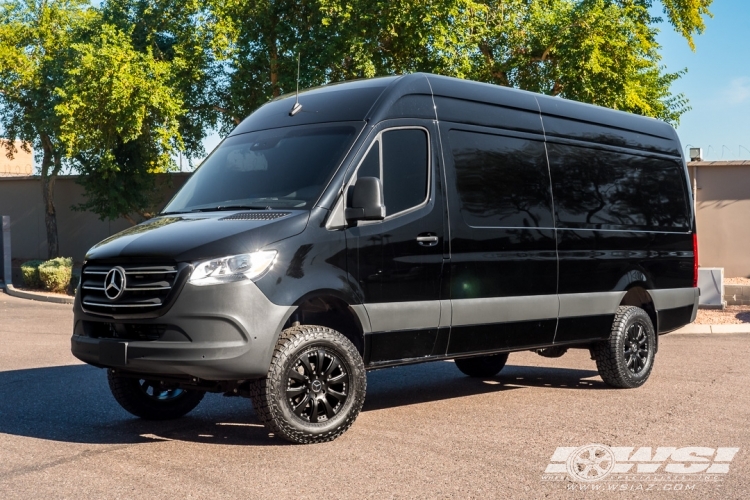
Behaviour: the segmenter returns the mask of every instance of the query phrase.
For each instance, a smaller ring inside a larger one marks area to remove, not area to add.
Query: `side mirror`
[[[363,177],[358,178],[350,195],[351,197],[344,214],[347,222],[352,222],[360,220],[383,220],[385,217],[385,207],[382,200],[382,190],[380,178],[372,177]]]

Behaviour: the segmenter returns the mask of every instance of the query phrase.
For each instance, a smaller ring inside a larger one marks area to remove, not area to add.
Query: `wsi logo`
[[[730,464],[740,448],[678,447],[657,447],[655,451],[650,447],[613,447],[597,444],[590,444],[579,447],[558,447],[553,454],[545,470],[545,474],[565,474],[574,481],[587,482],[601,481],[610,476],[610,480],[631,480],[652,479],[655,474],[675,475],[682,478],[692,474],[728,474]],[[545,479],[562,479],[546,476]]]

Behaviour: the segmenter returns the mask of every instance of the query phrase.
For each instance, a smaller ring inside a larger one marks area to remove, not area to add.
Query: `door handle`
[[[438,244],[439,239],[437,235],[427,233],[425,234],[419,235],[416,239],[419,244],[423,246],[434,246]]]

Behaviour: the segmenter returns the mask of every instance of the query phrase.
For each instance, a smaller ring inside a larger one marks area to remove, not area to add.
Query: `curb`
[[[6,294],[14,297],[59,304],[66,304],[71,305],[75,302],[73,297],[67,297],[43,293],[23,291],[14,288],[13,285],[7,284],[3,286]]]
[[[725,334],[750,333],[750,324],[734,324],[712,325],[705,325],[691,324],[670,333],[672,334]]]

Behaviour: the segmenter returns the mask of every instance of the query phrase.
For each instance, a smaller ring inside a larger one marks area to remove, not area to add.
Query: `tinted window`
[[[559,224],[563,227],[583,227],[623,229],[688,229],[689,216],[685,182],[682,165],[676,161],[658,159],[572,146],[549,144],[550,164],[555,200],[555,209]]]
[[[426,131],[419,129],[402,129],[383,132],[382,137],[383,160],[382,165],[384,200],[387,216],[400,212],[418,205],[425,201],[427,195],[428,163],[428,145]]]
[[[460,210],[465,222],[472,226],[515,227],[552,227],[550,185],[544,143],[537,141],[463,131],[450,130],[449,139],[455,166],[456,186],[461,203]]]
[[[197,170],[166,208],[164,212],[176,212],[238,205],[309,208],[317,199],[354,139],[356,128],[349,126],[303,126],[249,133],[227,138]]]

